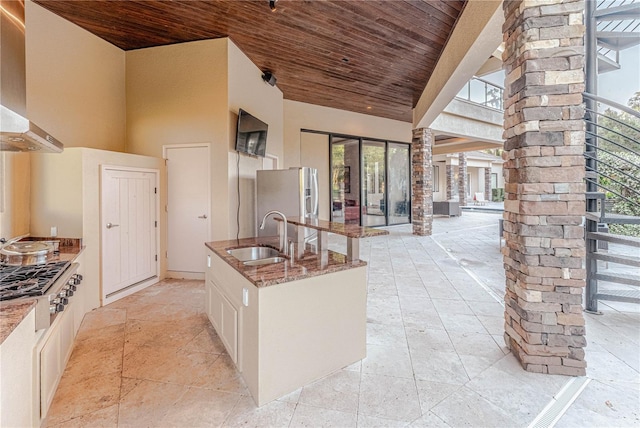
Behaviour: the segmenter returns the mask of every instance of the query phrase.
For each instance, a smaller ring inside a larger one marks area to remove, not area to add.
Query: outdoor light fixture
[[[276,4],[277,0],[268,0],[269,2],[269,6],[272,12],[275,12],[276,10]]]
[[[277,80],[275,76],[272,72],[266,70],[262,76],[262,79],[267,83],[272,86],[275,86]]]

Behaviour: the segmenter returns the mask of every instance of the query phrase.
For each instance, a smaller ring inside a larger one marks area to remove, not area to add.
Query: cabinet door
[[[229,354],[233,362],[237,364],[237,354],[238,332],[238,321],[237,311],[227,299],[222,295],[222,327],[221,338],[226,347]]]
[[[209,306],[209,313],[208,311],[209,318],[212,324],[218,333],[221,333],[222,323],[222,304],[223,296],[213,282],[207,280],[207,288],[210,294],[208,306]]]
[[[60,333],[58,324],[55,328],[55,330],[51,332],[50,336],[40,352],[40,409],[41,417],[45,416],[55,393],[59,378],[61,374],[60,367]]]

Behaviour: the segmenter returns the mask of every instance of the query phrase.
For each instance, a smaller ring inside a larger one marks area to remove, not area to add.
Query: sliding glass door
[[[389,143],[388,147],[389,181],[388,189],[389,197],[388,220],[389,225],[393,224],[408,223],[410,220],[409,214],[410,214],[410,158],[409,145],[403,144]]]
[[[360,211],[361,207],[360,198],[360,144],[359,139],[343,138],[339,138],[333,137],[331,146],[331,187],[332,221],[348,224],[360,224]]]
[[[351,137],[331,135],[330,151],[331,165],[331,220],[336,222],[366,226],[382,226],[410,222],[410,145],[406,144]]]
[[[386,225],[386,163],[386,142],[363,141],[362,146],[363,170],[363,193],[364,201],[363,203],[362,226],[381,226]]]

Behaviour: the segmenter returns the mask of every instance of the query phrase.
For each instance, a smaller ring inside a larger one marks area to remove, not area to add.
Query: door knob
[[[109,222],[109,223],[106,224],[106,228],[109,229],[114,228],[112,227],[116,227],[120,226],[117,224],[113,224]]]
[[[198,218],[203,219],[207,219],[207,215],[206,214],[202,214],[204,215],[198,216]]]

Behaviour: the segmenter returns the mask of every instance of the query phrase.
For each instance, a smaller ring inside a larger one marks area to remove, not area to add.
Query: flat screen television
[[[238,115],[236,141],[235,147],[236,151],[254,156],[259,156],[264,157],[266,153],[266,146],[268,125],[240,108]]]

